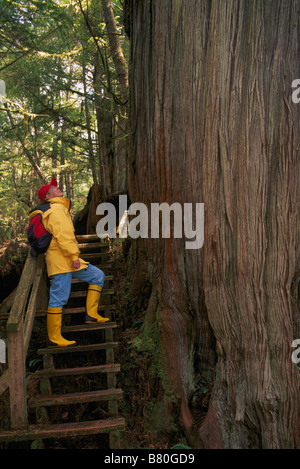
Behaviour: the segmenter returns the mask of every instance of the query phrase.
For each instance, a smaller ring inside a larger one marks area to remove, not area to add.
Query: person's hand
[[[73,268],[75,269],[79,269],[80,267],[80,260],[78,259],[74,261],[73,262]]]

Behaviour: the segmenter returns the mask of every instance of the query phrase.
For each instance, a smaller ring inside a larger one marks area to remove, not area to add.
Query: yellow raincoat
[[[89,263],[79,258],[80,251],[75,236],[73,223],[69,213],[70,205],[70,200],[63,197],[55,197],[47,200],[50,204],[50,209],[43,213],[42,214],[43,223],[46,230],[53,235],[50,245],[46,253],[46,259],[47,271],[49,276],[53,275],[81,270],[86,268]],[[80,259],[80,269],[74,269],[72,265],[75,260]],[[37,212],[35,211],[30,215],[30,219],[34,217]]]

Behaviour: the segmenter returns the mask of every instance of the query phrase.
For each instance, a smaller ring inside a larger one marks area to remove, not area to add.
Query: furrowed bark
[[[205,235],[203,249],[186,251],[184,239],[139,239],[151,283],[155,284],[156,308],[150,319],[158,322],[166,374],[176,396],[181,420],[194,447],[217,448],[295,448],[298,444],[299,412],[299,392],[296,367],[292,360],[293,322],[298,311],[292,311],[291,292],[299,230],[297,223],[297,181],[299,177],[299,107],[291,102],[291,83],[299,74],[299,30],[297,24],[299,0],[284,4],[279,0],[204,1],[166,0],[130,1],[131,83],[132,154],[129,163],[129,191],[131,201],[143,202],[150,208],[153,202],[205,203]],[[193,419],[190,400],[201,383],[208,383],[217,351],[214,384],[208,412],[203,424]]]

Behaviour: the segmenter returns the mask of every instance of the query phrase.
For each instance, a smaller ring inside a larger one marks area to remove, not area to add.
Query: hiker
[[[68,347],[76,345],[76,341],[68,341],[61,336],[62,317],[63,306],[67,304],[70,294],[72,277],[85,281],[89,284],[86,302],[86,308],[85,323],[89,324],[109,321],[109,318],[104,318],[99,315],[97,311],[101,293],[104,283],[105,274],[98,268],[79,258],[80,253],[77,241],[75,237],[74,228],[69,212],[70,208],[70,200],[64,197],[62,191],[58,188],[56,179],[52,178],[49,185],[43,185],[38,192],[38,196],[42,204],[49,203],[49,208],[42,206],[39,207],[30,214],[30,220],[36,215],[40,207],[42,215],[42,222],[46,230],[52,234],[52,240],[46,252],[46,262],[48,275],[51,279],[50,293],[47,314],[47,328],[49,341],[48,346]]]

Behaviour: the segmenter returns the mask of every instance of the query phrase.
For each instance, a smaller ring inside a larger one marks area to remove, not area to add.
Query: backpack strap
[[[51,206],[50,202],[46,202],[42,204],[41,204],[38,206],[32,209],[29,213],[30,214],[36,211],[39,211],[43,213],[50,209],[50,204]]]

